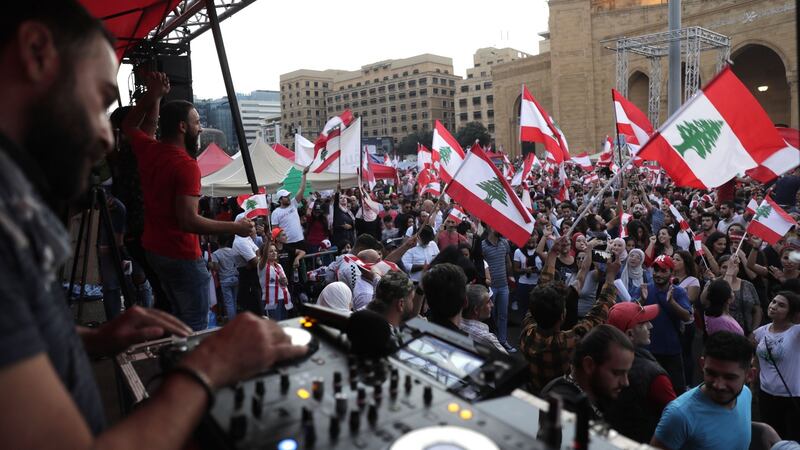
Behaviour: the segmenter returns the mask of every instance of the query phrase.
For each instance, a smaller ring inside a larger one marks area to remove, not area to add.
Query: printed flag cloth
[[[417,163],[418,171],[420,172],[425,169],[434,167],[433,166],[432,152],[427,148],[423,145],[418,143],[417,150]]]
[[[311,165],[314,161],[314,144],[299,134],[295,134],[295,148],[294,159],[295,163],[304,167]]]
[[[467,215],[460,206],[456,205],[450,211],[448,215],[447,219],[451,220],[457,225],[463,221],[468,219]]]
[[[542,167],[538,160],[534,152],[529,152],[524,161],[520,171],[515,174],[512,180],[511,185],[516,186],[520,185],[527,181],[530,176],[531,172],[534,167]]]
[[[332,133],[326,141],[325,146],[319,150],[316,156],[311,170],[315,173],[339,173],[341,168],[341,173],[347,173],[352,174],[356,173],[359,166],[361,147],[361,119],[360,117],[355,120],[346,128],[339,133]]]
[[[538,103],[534,98],[525,85],[523,83],[520,117],[520,142],[537,142],[543,144],[548,155],[546,159],[550,159],[555,163],[559,163],[569,158],[568,150],[562,148],[562,140],[558,131],[551,121],[550,117]]]
[[[616,118],[616,125],[618,132],[626,137],[626,141],[633,151],[637,151],[647,142],[654,131],[653,127],[646,115],[617,91],[612,88],[612,96],[614,103]]]
[[[447,186],[447,193],[467,211],[489,225],[518,246],[523,247],[529,238],[533,230],[535,222],[531,215],[514,192],[509,184],[480,147],[475,144],[467,156],[458,172]]]
[[[767,115],[749,91],[729,68],[725,68],[703,89],[699,91],[661,127],[640,151],[638,155],[645,159],[658,161],[678,186],[708,189],[720,186],[736,176],[756,167],[771,156],[786,146]]]
[[[600,154],[597,165],[604,167],[609,167],[613,162],[613,145],[612,141],[610,137],[606,136],[606,139],[603,143],[603,147]]]
[[[360,183],[359,181],[359,186],[363,186],[364,184],[368,184],[371,191],[375,187],[376,183],[376,179],[374,174],[371,168],[371,164],[368,152],[366,146],[362,149],[363,153],[361,160],[361,165],[359,173]]]
[[[440,165],[438,169],[442,181],[448,183],[455,173],[457,172],[465,157],[465,153],[457,141],[438,120],[436,120],[432,140],[432,152],[434,162],[438,161]]]
[[[665,197],[662,202],[666,203],[670,211],[675,219],[679,224],[681,230],[685,231],[689,229],[689,225],[678,209]]]
[[[746,204],[745,212],[746,214],[755,215],[757,209],[759,205],[755,199],[756,198],[751,198],[747,205]]]
[[[417,183],[420,197],[429,192],[432,196],[439,196],[441,187],[437,177],[434,173],[434,169],[426,168],[419,173],[417,179]]]
[[[242,206],[244,210],[246,218],[252,219],[261,216],[265,216],[269,215],[269,204],[266,197],[266,194],[257,194],[249,196],[244,202]]]
[[[585,171],[590,172],[594,169],[590,159],[587,152],[584,152],[579,154],[572,157],[571,159],[574,163],[578,165]]]
[[[632,219],[632,215],[623,212],[620,217],[620,238],[625,238],[629,237],[627,227],[628,222]]]
[[[594,182],[599,180],[599,175],[595,172],[593,172],[588,175],[584,177],[583,184],[588,185]]]
[[[694,237],[694,243],[695,253],[698,255],[703,256],[705,253],[703,248],[703,244],[701,236],[695,234]]]
[[[316,158],[318,152],[327,145],[328,140],[340,134],[340,132],[351,124],[354,118],[350,109],[346,109],[340,116],[335,116],[328,120],[323,128],[323,130],[320,135],[314,143],[315,157]]]
[[[269,310],[277,309],[279,302],[283,302],[285,309],[290,310],[293,308],[291,297],[286,286],[282,285],[281,280],[288,281],[281,265],[276,262],[267,264],[265,271],[265,281],[264,285],[265,289],[264,298],[265,308]]]
[[[275,143],[272,147],[275,152],[279,155],[291,161],[295,162],[295,153],[290,149],[284,146],[279,143]]]
[[[798,139],[799,131],[795,129],[780,127],[775,128],[787,144],[786,146],[766,159],[757,167],[746,172],[751,178],[762,183],[768,183],[780,176],[796,168],[800,163],[800,153]]]
[[[747,227],[747,232],[761,238],[765,241],[772,245],[776,244],[793,226],[797,226],[797,222],[767,195],[757,209],[754,217]]]
[[[530,189],[526,186],[523,186],[522,191],[522,195],[521,199],[524,206],[528,210],[532,217],[536,216],[534,215],[533,204],[530,193]]]

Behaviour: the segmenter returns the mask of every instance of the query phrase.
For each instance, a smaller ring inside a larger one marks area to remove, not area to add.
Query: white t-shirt
[[[539,272],[531,274],[521,275],[519,279],[519,284],[536,285],[539,279]],[[522,269],[526,269],[528,267],[526,254],[521,250],[524,250],[519,248],[515,250],[513,261],[519,262]],[[541,259],[537,256],[534,255],[536,250],[534,249],[526,249],[529,255],[534,256],[536,269],[540,272],[543,266]]]
[[[298,205],[296,199],[292,197],[289,207],[278,207],[273,211],[271,216],[272,226],[276,226],[284,230],[287,236],[287,243],[295,243],[303,240],[304,238],[303,231],[298,212]]]
[[[419,271],[412,273],[410,272],[413,265],[422,265],[429,264],[439,252],[438,245],[432,240],[427,246],[423,247],[419,244],[406,252],[402,258],[403,265],[408,273],[409,271],[409,277],[413,282],[420,283],[423,271]]]
[[[237,263],[237,267],[245,267],[249,261],[256,257],[258,248],[252,238],[248,237],[242,237],[237,235],[234,239],[232,248],[236,253],[239,259]]]
[[[786,388],[780,378],[776,369],[776,364],[794,397],[800,395],[800,350],[800,324],[795,324],[784,332],[776,333],[769,331],[770,323],[755,330],[754,336],[757,343],[756,354],[759,359],[761,389],[768,394],[775,396],[787,397]],[[770,352],[766,351],[768,343]],[[772,358],[768,357],[771,352]]]
[[[358,311],[364,309],[372,301],[374,294],[374,285],[369,281],[362,277],[358,277],[353,292],[353,311]]]

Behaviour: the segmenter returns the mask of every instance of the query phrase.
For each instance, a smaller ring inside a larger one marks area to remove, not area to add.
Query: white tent
[[[302,171],[304,167],[296,164],[280,156],[266,143],[258,137],[249,149],[256,180],[259,187],[265,187],[267,193],[275,193],[279,188],[286,175],[293,166]],[[220,170],[201,179],[201,191],[203,195],[220,197],[225,196],[234,196],[253,193],[247,179],[242,158],[237,158]],[[312,184],[315,191],[319,191],[336,189],[339,179],[338,173],[314,173],[310,172],[307,177],[308,181]],[[358,187],[357,174],[341,174],[341,188]]]

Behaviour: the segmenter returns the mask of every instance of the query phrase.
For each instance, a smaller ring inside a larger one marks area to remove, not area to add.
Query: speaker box
[[[166,73],[170,81],[171,88],[169,94],[164,97],[163,101],[182,100],[193,102],[191,61],[189,56],[162,55],[158,55],[150,59],[139,63],[134,67],[135,81],[138,93],[145,91],[146,81],[140,75],[154,71]]]

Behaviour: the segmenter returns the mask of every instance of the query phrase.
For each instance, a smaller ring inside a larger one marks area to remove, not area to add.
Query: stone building
[[[339,70],[328,70],[322,71],[302,69],[280,75],[281,133],[280,143],[293,147],[294,143],[294,134],[299,133],[313,142],[322,130],[327,120],[325,104],[325,96],[331,91],[334,76],[344,72]]]
[[[557,120],[567,139],[573,153],[598,151],[603,137],[613,134],[614,122],[610,89],[616,86],[615,53],[607,49],[613,42],[604,42],[620,36],[638,36],[667,30],[667,0],[549,0],[549,31],[541,34],[546,40],[540,44],[540,55],[494,65],[492,71],[496,145],[502,145],[512,155],[520,153],[519,132],[520,84],[525,83],[539,102]],[[775,123],[798,127],[798,70],[796,5],[794,0],[683,0],[682,27],[699,26],[730,37],[733,70],[751,91]],[[631,57],[628,66],[628,98],[646,113],[650,67],[645,57]],[[700,81],[701,87],[716,74],[717,52],[706,52],[700,57]],[[667,62],[663,57],[660,116],[661,122],[667,118],[666,86]]]
[[[492,66],[532,56],[511,48],[500,49],[492,47],[478,49],[473,56],[473,67],[466,70],[466,78],[456,82],[455,106],[456,122],[453,132],[469,123],[474,121],[481,122],[487,129],[494,140],[495,133],[494,110],[494,93],[492,77]]]

